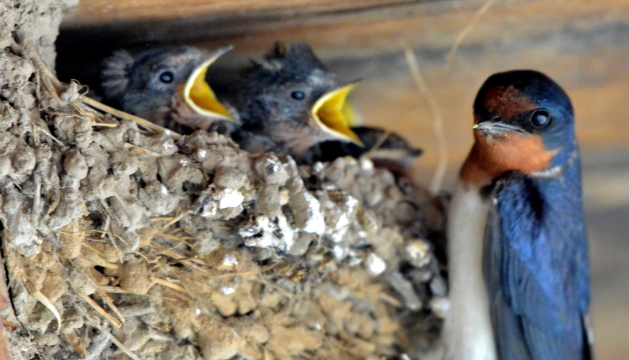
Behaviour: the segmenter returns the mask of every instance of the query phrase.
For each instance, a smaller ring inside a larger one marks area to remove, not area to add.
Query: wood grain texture
[[[152,21],[156,20],[207,17],[244,17],[259,18],[273,16],[292,16],[313,13],[319,13],[353,11],[371,8],[382,8],[394,5],[422,2],[417,0],[346,0],[342,1],[334,0],[263,0],[181,0],[174,2],[170,0],[89,0],[80,2],[77,8],[67,15],[66,26],[72,27],[106,23],[140,21]]]
[[[187,44],[210,48],[231,44],[236,47],[229,55],[232,64],[240,65],[268,50],[275,41],[293,42],[306,40],[323,59],[338,58],[369,58],[399,52],[398,40],[403,37],[414,47],[443,57],[457,36],[474,17],[485,1],[474,0],[461,3],[449,0],[417,1],[388,1],[378,7],[368,0],[343,2],[343,4],[363,4],[365,7],[349,7],[344,11],[308,12],[308,5],[290,14],[267,10],[237,12],[235,6],[221,16],[210,16],[199,11],[194,17],[177,17],[179,6],[174,10],[172,6],[162,8],[164,15],[159,21],[124,15],[128,6],[126,1],[112,0],[110,11],[127,20],[107,22],[90,20],[90,12],[85,13],[84,23],[76,23],[77,15],[69,15],[62,25],[61,33],[57,42],[61,63],[74,71],[83,69],[81,63],[94,63],[119,48],[152,45]],[[514,37],[527,37],[531,43],[524,46],[531,46],[535,39],[547,37],[558,31],[591,29],[606,23],[629,23],[629,0],[605,0],[594,2],[586,0],[574,0],[569,3],[555,0],[512,0],[507,2],[496,2],[464,39],[463,45],[479,49],[495,43],[508,43]],[[139,0],[131,4],[150,4],[159,0]],[[81,6],[94,6],[91,0],[84,0]],[[207,6],[228,6],[215,1]],[[183,0],[181,7],[185,7],[188,0]],[[83,79],[88,74],[80,74]],[[102,5],[102,0],[95,0]],[[515,52],[519,49],[508,49]]]
[[[258,1],[254,0],[224,1],[180,0],[175,3],[165,0],[83,0],[75,11],[64,18],[62,30],[80,30],[74,35],[80,38],[98,36],[101,41],[116,40],[119,47],[150,41],[201,44],[215,42],[230,42],[247,52],[261,50],[259,45],[269,39],[291,41],[306,39],[322,49],[341,48],[347,54],[365,49],[390,49],[396,45],[391,41],[403,36],[414,44],[428,43],[447,47],[485,1],[477,0],[461,2],[449,0],[416,1],[410,0],[372,0],[324,1],[298,0],[286,1],[274,0]],[[603,18],[607,21],[627,20],[629,0],[604,0],[600,1],[576,0],[568,2],[552,0],[512,0],[505,2],[496,2],[468,36],[465,41],[486,43],[502,38],[504,34],[494,31],[499,23],[534,34],[567,26],[585,26],[594,24]]]

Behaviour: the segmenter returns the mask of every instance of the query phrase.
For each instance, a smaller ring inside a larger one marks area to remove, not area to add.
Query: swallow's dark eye
[[[547,111],[542,109],[538,109],[538,110],[533,111],[530,116],[530,120],[533,126],[540,129],[547,127],[551,120],[550,115]]]
[[[174,80],[174,75],[172,71],[170,71],[166,70],[168,71],[163,71],[159,76],[159,80],[163,83],[168,84],[172,83]]]
[[[291,97],[296,100],[303,100],[305,97],[305,93],[302,91],[295,91],[291,92]]]

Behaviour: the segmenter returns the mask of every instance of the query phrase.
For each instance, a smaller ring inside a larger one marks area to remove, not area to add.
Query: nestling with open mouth
[[[252,152],[261,152],[270,151],[293,156],[298,162],[313,145],[328,140],[339,140],[362,145],[358,137],[350,128],[352,120],[347,109],[346,99],[357,83],[340,84],[336,75],[328,71],[306,43],[297,43],[286,50],[279,44],[263,61],[256,63],[247,71],[245,84],[239,95],[238,110],[242,123],[242,133],[235,136],[241,147]]]
[[[146,119],[171,130],[184,133],[199,129],[207,130],[218,121],[237,123],[236,114],[219,101],[206,79],[208,68],[220,57],[232,48],[226,47],[210,52],[195,47],[177,47],[161,48],[133,53],[123,50],[118,51],[105,61],[105,68],[102,73],[102,85],[106,101],[124,111]]]

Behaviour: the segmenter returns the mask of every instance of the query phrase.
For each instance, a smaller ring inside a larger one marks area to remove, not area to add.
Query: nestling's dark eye
[[[542,109],[538,109],[538,110],[533,111],[530,116],[530,120],[533,126],[540,129],[545,127],[549,124],[551,119],[550,115],[547,111]]]
[[[302,91],[295,91],[291,92],[291,97],[296,100],[303,100],[305,97],[305,93]]]
[[[174,80],[174,75],[172,71],[163,71],[159,76],[159,80],[163,83],[168,84],[172,83]]]

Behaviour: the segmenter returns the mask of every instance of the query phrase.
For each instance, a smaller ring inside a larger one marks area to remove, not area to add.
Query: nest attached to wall
[[[4,336],[0,349],[10,350],[14,359],[120,359],[284,359],[294,357],[309,359],[364,359],[415,355],[430,348],[440,329],[447,291],[430,239],[440,238],[444,220],[442,208],[425,190],[397,181],[388,171],[375,168],[369,159],[340,158],[333,162],[298,167],[290,157],[242,152],[229,138],[200,131],[183,138],[145,123],[113,117],[120,114],[82,96],[79,84],[60,84],[31,45],[12,44],[0,56],[1,101],[0,106],[0,218],[2,222],[2,250],[8,284],[0,280],[0,327]]]

